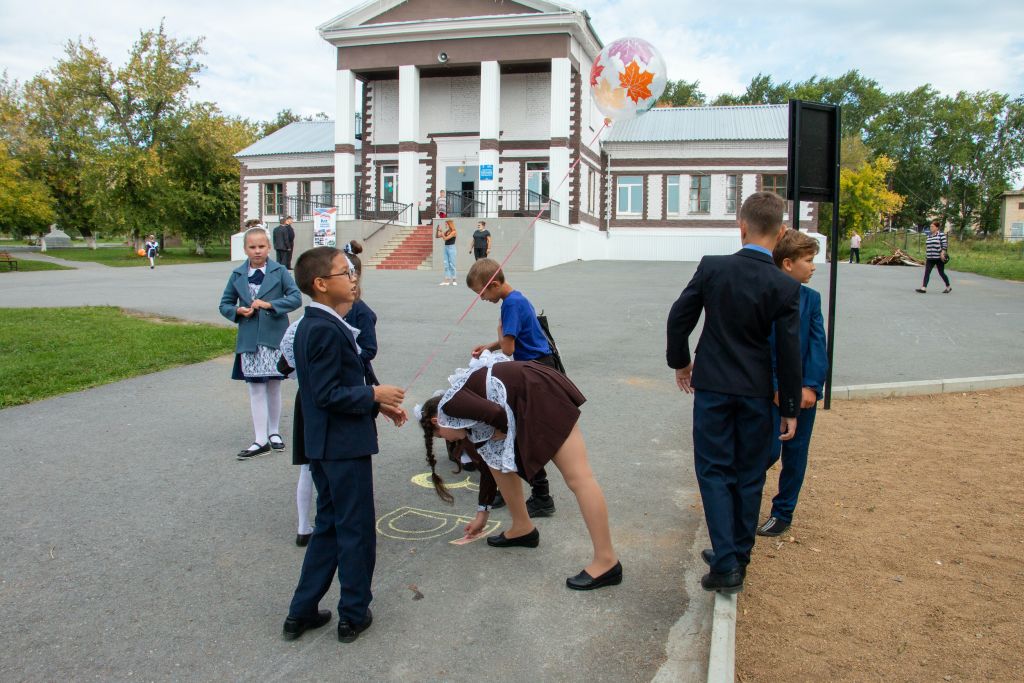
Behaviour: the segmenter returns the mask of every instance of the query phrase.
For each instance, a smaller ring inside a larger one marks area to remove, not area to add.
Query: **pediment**
[[[577,8],[564,4],[537,0],[372,0],[322,24],[318,29],[322,32],[381,24],[509,15],[524,15],[541,13],[578,12]]]

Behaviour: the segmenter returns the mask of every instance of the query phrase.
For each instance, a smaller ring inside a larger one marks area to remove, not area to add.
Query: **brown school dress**
[[[579,408],[586,400],[577,387],[564,375],[548,367],[532,361],[508,361],[492,365],[492,374],[506,386],[508,404],[516,421],[515,449],[517,466],[520,475],[529,480],[551,460],[569,436],[580,415]],[[456,418],[471,419],[486,423],[502,432],[507,430],[507,419],[504,408],[486,398],[486,368],[481,368],[471,374],[465,385],[441,407],[446,415]]]

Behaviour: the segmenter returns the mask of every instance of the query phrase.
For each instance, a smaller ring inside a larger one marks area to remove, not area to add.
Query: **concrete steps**
[[[433,234],[433,228],[430,224],[404,228],[394,236],[366,264],[376,269],[387,270],[432,270]]]

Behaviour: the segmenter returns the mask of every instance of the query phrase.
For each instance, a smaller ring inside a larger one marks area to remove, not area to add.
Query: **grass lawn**
[[[19,270],[15,271],[6,265],[0,264],[0,274],[11,272],[17,273],[18,272],[48,270],[64,270],[75,269],[70,267],[49,262],[25,259],[17,259]]]
[[[176,366],[204,361],[233,351],[235,329],[188,323],[170,319],[132,315],[114,307],[85,307],[81,308],[52,308],[0,309],[0,349],[4,350],[4,362],[0,364],[0,409],[80,390]]]
[[[138,256],[135,250],[121,247],[109,247],[92,250],[84,247],[47,249],[46,255],[74,261],[87,261],[100,263],[110,266],[149,266],[148,258]],[[192,247],[179,247],[169,248],[162,251],[156,266],[199,263],[207,263],[230,260],[230,246],[211,246],[206,249],[206,256],[194,255]]]
[[[950,261],[946,269],[962,272],[969,272],[1000,279],[1024,281],[1024,244],[990,240],[968,239],[960,242],[955,236],[949,235]],[[924,262],[925,234],[896,232],[875,234],[863,239],[860,256],[862,264],[877,255],[890,255],[897,248]],[[849,239],[845,238],[840,247],[840,261],[849,261]]]

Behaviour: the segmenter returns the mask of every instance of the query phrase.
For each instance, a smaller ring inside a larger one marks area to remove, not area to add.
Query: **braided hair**
[[[436,396],[427,400],[422,407],[420,425],[424,433],[426,452],[426,460],[431,469],[431,479],[436,493],[443,501],[450,504],[454,503],[454,497],[447,489],[442,479],[436,472],[436,460],[433,452],[434,432],[433,418],[437,416],[440,397]]]

